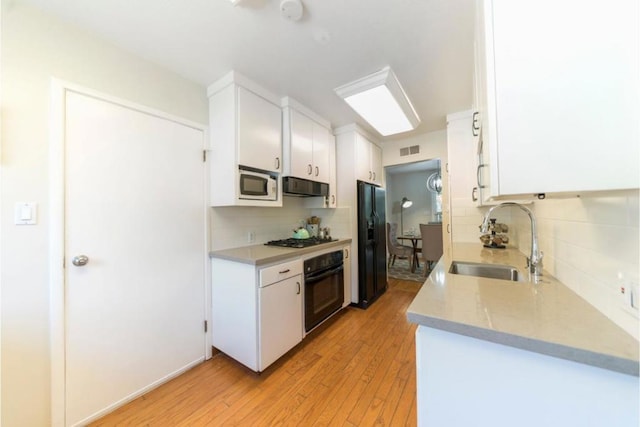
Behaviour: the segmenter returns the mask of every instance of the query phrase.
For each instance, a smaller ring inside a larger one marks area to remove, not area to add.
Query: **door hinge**
[[[205,150],[203,150],[203,162],[206,162],[207,158],[207,151]]]
[[[204,331],[205,333],[208,332],[208,322],[206,319],[204,322]]]

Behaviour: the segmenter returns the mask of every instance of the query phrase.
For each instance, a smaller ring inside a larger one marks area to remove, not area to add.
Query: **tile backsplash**
[[[638,311],[633,314],[626,309],[620,288],[630,282],[639,283],[639,262],[640,256],[639,231],[639,190],[630,190],[594,194],[571,198],[539,200],[530,205],[537,219],[540,246],[544,254],[543,264],[545,269],[638,340],[639,334]],[[522,252],[528,254],[530,245],[530,224],[526,215],[512,214],[516,233],[513,239]]]
[[[294,228],[298,227],[300,223],[313,215],[321,218],[321,227],[330,227],[332,236],[339,238],[351,237],[349,217],[349,208],[325,209],[311,209],[306,206],[306,198],[290,197],[284,197],[282,208],[266,207],[224,207],[210,208],[209,222],[210,238],[210,250],[217,250],[263,243],[292,236]],[[249,243],[249,233],[253,233],[254,243]]]

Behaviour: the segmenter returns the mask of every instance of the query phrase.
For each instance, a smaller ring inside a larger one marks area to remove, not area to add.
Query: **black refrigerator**
[[[361,181],[357,181],[358,205],[358,286],[358,307],[366,308],[374,302],[387,288],[386,239],[385,190],[381,187]]]

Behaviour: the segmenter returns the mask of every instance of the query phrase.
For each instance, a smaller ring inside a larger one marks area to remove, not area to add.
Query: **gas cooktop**
[[[278,240],[269,241],[264,245],[292,248],[303,248],[331,242],[338,239],[320,239],[316,237],[312,237],[305,239],[298,239],[290,238]]]

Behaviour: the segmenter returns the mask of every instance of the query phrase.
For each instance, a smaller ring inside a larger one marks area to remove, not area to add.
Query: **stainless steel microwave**
[[[239,168],[239,177],[238,181],[239,185],[239,198],[246,200],[260,200],[273,201],[277,200],[278,192],[277,177],[266,172],[262,171]]]

